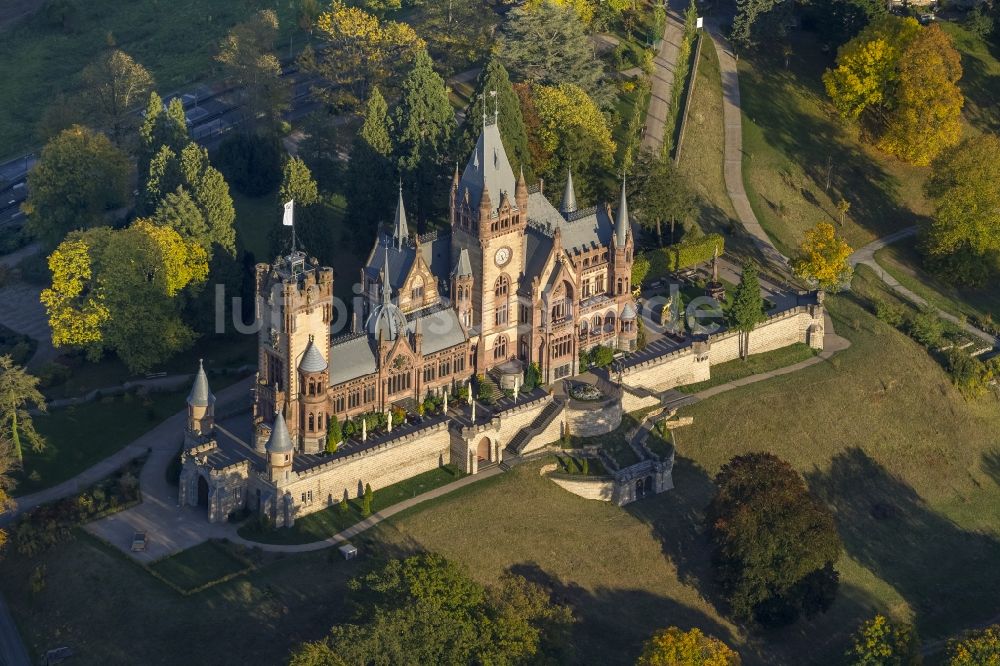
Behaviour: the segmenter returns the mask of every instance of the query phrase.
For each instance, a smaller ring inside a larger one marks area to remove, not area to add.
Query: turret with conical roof
[[[279,484],[289,480],[294,452],[294,445],[290,436],[284,416],[283,409],[279,407],[276,412],[270,435],[265,446],[268,471],[271,481]]]
[[[567,167],[567,177],[562,201],[559,210],[565,217],[577,210],[577,204],[572,176],[571,167]]]
[[[300,386],[302,405],[302,421],[300,429],[303,451],[307,453],[319,452],[325,445],[326,424],[328,405],[327,388],[329,384],[328,363],[320,347],[311,335],[306,349],[303,353],[298,367],[301,374]]]
[[[201,359],[199,359],[199,368],[197,372],[190,392],[187,398],[188,414],[188,431],[194,435],[208,435],[214,428],[214,411],[215,397],[210,390],[207,376]]]

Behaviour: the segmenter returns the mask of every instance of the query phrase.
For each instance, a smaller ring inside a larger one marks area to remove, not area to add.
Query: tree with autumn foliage
[[[935,162],[925,188],[934,208],[930,221],[922,230],[922,248],[929,267],[950,281],[963,284],[981,285],[1000,269],[1000,138],[990,133],[964,140],[959,146],[945,152]]]
[[[907,624],[895,624],[883,615],[877,614],[871,619],[863,623],[853,637],[853,643],[846,655],[848,666],[917,666],[921,663],[919,645],[916,634],[912,626]]]
[[[380,86],[403,66],[407,66],[425,45],[410,25],[393,21],[382,21],[378,17],[359,8],[346,5],[342,0],[334,0],[330,10],[321,14],[317,20],[315,35],[320,40],[320,49],[314,50],[308,46],[300,58],[300,65],[305,72],[316,75],[319,80],[313,87],[313,94],[321,101],[335,110],[356,111],[375,86]]]
[[[962,74],[961,59],[949,36],[937,25],[923,27],[913,19],[888,15],[874,21],[857,36],[839,49],[835,69],[827,70],[823,77],[828,94],[843,118],[860,122],[863,136],[881,150],[915,165],[926,166],[942,151],[958,143],[961,138],[961,114],[964,98],[957,84]]]
[[[669,627],[654,634],[644,645],[642,653],[636,662],[637,666],[738,666],[741,662],[739,655],[720,640],[703,634],[697,627],[685,632],[677,627]]]
[[[848,283],[853,272],[848,259],[854,250],[842,239],[838,237],[832,223],[822,222],[806,232],[804,239],[800,246],[798,254],[793,261],[793,269],[798,276],[808,281],[816,283],[824,290],[835,291]]]
[[[1000,662],[1000,624],[995,624],[984,629],[971,632],[962,640],[956,640],[951,642],[948,649],[949,657],[948,666],[997,666]]]
[[[612,170],[616,146],[604,115],[584,90],[573,84],[563,84],[556,86],[531,85],[532,111],[537,114],[538,126],[528,125],[528,132],[536,132],[534,139],[544,153],[550,156],[546,163],[535,164],[535,170],[548,181],[556,182],[571,166],[578,195],[585,200],[594,201],[601,199],[607,193],[602,191],[603,176]]]
[[[102,54],[83,70],[82,77],[85,89],[82,100],[99,126],[107,128],[115,144],[121,145],[124,137],[135,122],[134,106],[149,93],[154,81],[148,70],[123,51],[115,49]]]
[[[243,127],[248,130],[262,120],[268,130],[274,131],[281,117],[281,113],[289,107],[290,85],[282,76],[281,62],[274,51],[279,29],[279,19],[273,8],[259,11],[247,21],[233,27],[221,44],[216,60],[223,65],[226,78],[234,85],[239,104],[243,111],[244,122]]]

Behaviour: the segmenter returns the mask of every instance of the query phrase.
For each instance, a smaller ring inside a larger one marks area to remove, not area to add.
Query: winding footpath
[[[893,291],[907,300],[921,307],[931,306],[940,317],[960,327],[970,334],[982,340],[993,347],[997,347],[1000,342],[996,336],[982,330],[963,320],[928,303],[926,299],[899,283],[897,279],[882,268],[875,258],[875,253],[891,244],[916,235],[917,230],[915,226],[906,228],[872,242],[855,251],[848,259],[853,269],[862,264],[868,267]]]
[[[705,21],[717,53],[720,66],[723,94],[724,136],[724,176],[727,192],[740,221],[758,249],[768,262],[778,267],[787,268],[791,261],[776,248],[756,217],[745,190],[742,168],[743,157],[741,100],[736,57],[730,44],[715,21]]]

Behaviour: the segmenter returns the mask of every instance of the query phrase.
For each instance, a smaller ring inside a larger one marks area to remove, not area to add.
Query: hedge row
[[[709,234],[697,239],[647,251],[643,254],[650,261],[650,269],[646,280],[655,280],[660,279],[670,273],[711,261],[717,248],[720,256],[724,253],[724,238],[719,234]]]

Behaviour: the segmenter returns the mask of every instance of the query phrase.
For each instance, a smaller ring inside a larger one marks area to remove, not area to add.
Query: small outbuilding
[[[345,560],[353,559],[357,556],[358,550],[354,545],[348,543],[340,546],[339,550]]]

